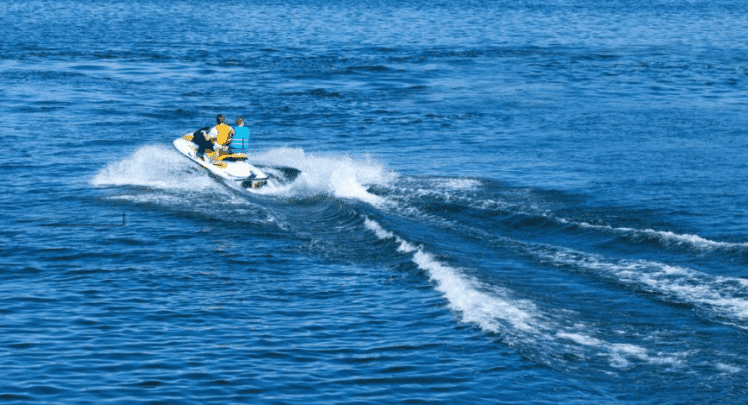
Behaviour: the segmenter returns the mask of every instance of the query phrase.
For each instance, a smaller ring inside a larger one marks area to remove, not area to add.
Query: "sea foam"
[[[398,251],[402,253],[412,253],[411,261],[428,273],[430,280],[436,284],[436,288],[447,301],[448,307],[460,315],[462,321],[476,325],[485,331],[499,334],[509,345],[532,346],[540,352],[554,351],[558,353],[577,352],[591,350],[608,358],[611,366],[621,368],[629,366],[632,359],[653,364],[677,364],[680,360],[677,355],[650,355],[646,348],[628,343],[614,343],[594,337],[584,328],[576,324],[556,319],[540,310],[531,301],[513,298],[509,292],[499,288],[489,288],[455,268],[438,260],[421,246],[416,246],[385,229],[376,221],[364,216],[364,226],[382,240],[391,239],[398,243]],[[542,350],[538,346],[545,346]]]

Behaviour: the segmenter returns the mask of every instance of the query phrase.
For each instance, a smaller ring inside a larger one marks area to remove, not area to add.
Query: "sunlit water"
[[[11,403],[540,403],[743,404],[748,393],[748,136],[748,5],[737,1],[630,1],[316,2],[107,1],[8,1],[0,9],[0,121],[4,130],[0,216],[0,400]],[[172,139],[212,123],[216,114],[245,118],[253,136],[252,163],[300,169],[294,181],[248,192],[218,182],[172,148]]]

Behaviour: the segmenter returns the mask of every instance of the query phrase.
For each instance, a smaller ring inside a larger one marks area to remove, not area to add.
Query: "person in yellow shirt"
[[[216,160],[220,155],[221,153],[226,154],[230,142],[235,132],[233,128],[225,123],[225,117],[221,114],[216,115],[216,125],[212,127],[208,134],[214,144],[214,153],[210,156],[212,160]]]

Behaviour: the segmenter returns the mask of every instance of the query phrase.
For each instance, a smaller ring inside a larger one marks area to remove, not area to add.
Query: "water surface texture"
[[[748,390],[748,3],[736,0],[380,1],[6,1],[0,6],[0,115],[4,142],[0,170],[0,403],[361,404],[545,403],[562,404],[744,404]],[[262,165],[292,167],[302,171],[292,183],[271,185],[254,194],[221,184],[172,148],[172,139],[212,123],[217,113],[244,117],[252,135],[251,162]]]

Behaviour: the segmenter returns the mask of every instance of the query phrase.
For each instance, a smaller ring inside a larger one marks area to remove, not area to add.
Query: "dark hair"
[[[218,114],[216,117],[216,123],[219,124],[224,123],[225,119],[223,115],[222,114]]]

